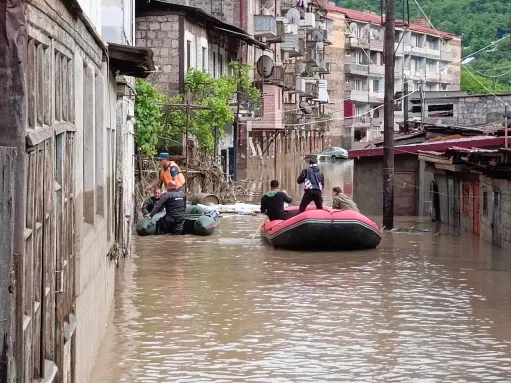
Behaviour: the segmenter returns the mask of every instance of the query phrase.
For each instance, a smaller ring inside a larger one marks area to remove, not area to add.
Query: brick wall
[[[145,16],[136,18],[135,28],[136,46],[151,48],[154,53],[154,61],[159,73],[154,73],[149,75],[146,80],[154,85],[161,91],[168,95],[176,95],[179,91],[179,63],[180,59],[179,50],[179,16],[175,15],[169,15],[165,16]]]

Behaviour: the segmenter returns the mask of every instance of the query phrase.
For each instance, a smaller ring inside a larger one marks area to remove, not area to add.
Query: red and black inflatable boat
[[[313,206],[309,206],[306,211],[286,220],[267,221],[263,226],[261,232],[264,239],[277,248],[290,249],[313,249],[336,250],[351,250],[376,248],[381,240],[381,231],[377,224],[365,216],[357,212],[348,210],[333,210],[328,207],[318,210]],[[295,211],[299,208],[295,206],[285,209],[289,211]]]

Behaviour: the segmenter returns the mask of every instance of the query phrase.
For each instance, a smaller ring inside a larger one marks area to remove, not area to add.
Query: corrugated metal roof
[[[376,15],[365,12],[353,10],[335,6],[328,6],[327,9],[330,12],[335,12],[344,14],[348,18],[356,21],[360,21],[377,24],[381,24],[382,19],[380,15]],[[439,36],[452,39],[453,38],[459,38],[459,37],[451,33],[439,31],[431,28],[425,27],[419,24],[411,23],[408,27],[408,29],[414,31],[432,35]],[[403,23],[403,20],[396,20],[396,23]]]
[[[413,154],[417,155],[419,151],[444,151],[450,148],[456,147],[463,148],[496,148],[504,146],[505,140],[503,137],[476,136],[471,137],[446,141],[415,144],[400,146],[394,148],[394,155]],[[353,150],[349,151],[349,158],[378,157],[383,155],[383,148],[373,148],[369,149]]]

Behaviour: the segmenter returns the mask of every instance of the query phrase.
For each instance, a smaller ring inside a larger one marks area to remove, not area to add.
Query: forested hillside
[[[509,33],[511,22],[511,0],[417,0],[420,5],[433,24],[434,28],[453,33],[462,37],[464,50],[462,55],[466,56],[484,47]],[[493,91],[511,91],[511,72],[507,73],[511,68],[511,39],[507,38],[498,44],[495,50],[475,55],[477,62],[469,67],[482,80],[485,85],[489,85]],[[342,7],[360,10],[380,11],[380,0],[336,0],[337,4]],[[475,80],[465,72],[462,85],[467,90],[487,93],[483,86],[478,87],[474,84]],[[410,21],[423,16],[414,0],[409,0],[410,14]],[[397,18],[403,18],[403,0],[397,0]]]

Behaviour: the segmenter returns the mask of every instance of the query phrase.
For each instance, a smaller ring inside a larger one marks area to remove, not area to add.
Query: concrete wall
[[[345,74],[344,70],[345,58],[345,42],[346,24],[344,15],[339,13],[332,13],[328,16],[333,20],[331,34],[331,39],[332,45],[325,47],[325,60],[330,63],[330,74],[324,75],[328,82],[330,100],[333,104],[325,107],[326,113],[331,113],[334,120],[330,122],[330,129],[326,136],[327,146],[341,146],[347,150],[351,149],[351,144],[353,140],[351,127],[345,127],[343,123],[345,91]]]
[[[383,157],[365,157],[354,160],[353,181],[354,188],[353,197],[359,208],[362,213],[371,216],[381,216],[383,212]],[[404,172],[411,172],[417,174],[416,184],[420,186],[419,166],[419,162],[416,155],[400,155],[395,157],[395,173]],[[395,203],[399,198],[399,193],[401,185],[396,182],[394,190],[394,195]],[[417,196],[417,207],[420,199]]]
[[[150,74],[146,80],[154,85],[162,92],[170,96],[179,93],[179,77],[180,69],[179,64],[180,60],[179,47],[179,16],[175,15],[167,15],[165,16],[151,16],[137,17],[135,21],[135,28],[136,46],[151,48],[154,54],[154,61],[159,72]]]

